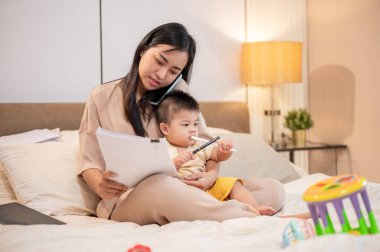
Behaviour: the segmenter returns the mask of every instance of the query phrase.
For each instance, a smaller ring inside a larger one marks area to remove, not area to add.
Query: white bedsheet
[[[283,230],[290,219],[264,216],[255,218],[242,218],[228,220],[220,223],[211,221],[177,222],[162,226],[154,225],[141,226],[131,223],[119,223],[91,217],[75,216],[61,216],[60,219],[68,223],[68,225],[51,226],[47,225],[19,226],[0,226],[0,251],[103,251],[125,251],[139,243],[150,247],[154,252],[181,251],[284,251],[281,247],[281,239]],[[341,234],[318,237],[300,242],[287,248],[286,251],[342,251],[346,252],[357,251],[380,251],[380,235],[357,236]],[[301,194],[310,184],[325,178],[324,174],[314,174],[292,182],[286,185],[287,198],[285,206],[281,213],[286,214],[300,213],[307,210],[306,205],[301,199]],[[380,223],[380,185],[370,183],[368,189],[371,201],[378,223]],[[348,210],[348,215],[352,217],[352,211]],[[333,218],[333,222],[338,221]]]

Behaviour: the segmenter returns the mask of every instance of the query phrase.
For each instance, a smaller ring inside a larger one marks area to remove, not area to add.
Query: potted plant
[[[295,109],[288,111],[288,112],[285,116],[285,122],[284,126],[292,131],[292,134],[293,144],[300,146],[305,145],[306,139],[306,131],[312,127],[313,127],[314,123],[309,112],[308,113],[305,109],[299,108],[301,109]]]

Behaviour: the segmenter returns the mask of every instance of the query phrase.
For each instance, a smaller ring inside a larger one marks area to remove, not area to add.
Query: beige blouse
[[[92,91],[86,105],[79,131],[79,158],[77,170],[77,174],[81,175],[83,171],[91,168],[95,168],[103,171],[107,168],[102,155],[96,135],[97,128],[101,127],[105,129],[135,135],[131,125],[126,119],[124,114],[122,98],[122,91],[119,84],[121,80],[117,80],[112,82],[98,86]],[[126,197],[130,190],[129,190],[118,199],[101,200],[97,208],[97,216],[103,218],[109,218],[110,215],[116,204],[120,203],[122,199]],[[143,120],[143,124],[148,136],[152,138],[163,137],[158,127],[154,115],[150,121]],[[207,138],[212,138],[207,132],[207,127],[201,114],[199,118],[200,126],[199,132],[201,136]],[[189,93],[189,88],[185,81],[182,81],[176,85],[175,90],[181,90]]]

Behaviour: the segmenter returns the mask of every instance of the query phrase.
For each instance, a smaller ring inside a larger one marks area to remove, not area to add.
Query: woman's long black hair
[[[184,51],[188,52],[188,61],[181,73],[184,80],[189,84],[194,59],[196,51],[196,46],[194,40],[183,25],[178,23],[167,23],[154,29],[144,37],[136,49],[130,71],[126,76],[121,83],[121,86],[123,94],[123,101],[124,111],[126,118],[131,124],[136,135],[142,136],[146,136],[146,132],[143,126],[142,118],[150,120],[152,111],[150,101],[159,99],[167,90],[170,86],[160,89],[146,92],[140,99],[138,104],[136,100],[136,93],[139,80],[139,73],[138,71],[140,60],[142,53],[151,47],[161,44],[169,45],[173,47],[173,50]]]

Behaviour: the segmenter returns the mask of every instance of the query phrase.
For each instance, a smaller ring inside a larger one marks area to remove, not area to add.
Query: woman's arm
[[[103,109],[104,105],[100,99],[107,91],[103,85],[95,88],[91,93],[86,104],[79,131],[79,159],[78,163],[77,174],[83,177],[84,180],[94,192],[104,199],[109,199],[117,197],[128,189],[125,186],[110,179],[117,174],[107,171],[105,166],[105,162],[102,155],[95,132],[100,125],[100,116],[98,110],[99,107]]]
[[[122,193],[126,192],[128,188],[124,185],[112,180],[111,178],[118,175],[108,170],[102,172],[98,169],[94,168],[91,168],[83,171],[82,176],[91,189],[99,195],[103,199],[111,199],[117,197],[119,197]]]
[[[220,165],[219,162],[214,161],[209,159],[206,163],[206,172],[200,172],[187,176],[183,179],[183,182],[189,185],[194,186],[203,190],[206,190],[210,188],[215,182],[219,175],[219,169]]]

